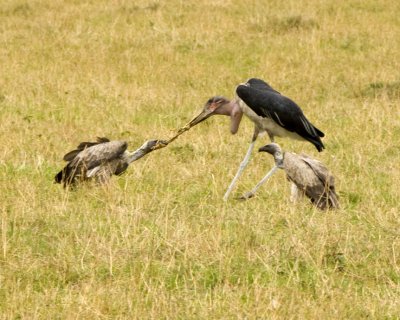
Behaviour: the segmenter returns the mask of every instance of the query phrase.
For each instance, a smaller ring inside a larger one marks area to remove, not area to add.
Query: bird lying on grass
[[[97,138],[97,142],[83,142],[78,145],[77,149],[66,154],[63,159],[69,163],[55,176],[55,183],[62,183],[64,187],[77,184],[79,182],[87,180],[95,180],[100,183],[104,183],[108,181],[112,175],[120,175],[128,168],[129,164],[141,158],[152,151],[167,145],[161,140],[150,140],[145,142],[140,148],[133,152],[127,150],[128,145],[126,141],[111,141],[105,137]]]
[[[335,191],[334,178],[324,164],[304,154],[299,155],[289,152],[283,152],[278,144],[272,143],[264,146],[259,149],[259,152],[267,152],[274,156],[275,164],[275,168],[283,169],[286,173],[288,180],[292,182],[292,189],[291,200],[295,201],[300,197],[306,195],[316,207],[322,210],[339,208],[339,202],[338,197]]]

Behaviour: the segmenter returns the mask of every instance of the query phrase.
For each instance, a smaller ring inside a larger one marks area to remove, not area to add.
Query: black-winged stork
[[[251,142],[246,154],[224,196],[224,200],[228,199],[229,195],[238,179],[249,161],[256,140],[260,133],[267,132],[273,143],[275,136],[307,141],[313,144],[319,152],[323,150],[324,146],[320,138],[324,137],[324,133],[313,125],[305,116],[299,106],[293,101],[287,97],[281,94],[264,81],[256,78],[252,78],[245,83],[239,85],[236,89],[237,97],[231,101],[222,96],[215,96],[209,99],[205,105],[201,113],[188,123],[187,129],[192,127],[213,115],[223,115],[230,116],[231,120],[231,133],[235,134],[238,130],[243,113],[255,124],[254,131]],[[254,193],[268,178],[271,173],[268,173],[257,185],[253,190],[245,195],[244,198],[248,198],[254,195]]]

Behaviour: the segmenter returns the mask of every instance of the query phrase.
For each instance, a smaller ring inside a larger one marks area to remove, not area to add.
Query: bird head
[[[209,99],[205,104],[200,114],[195,117],[185,126],[185,130],[189,130],[189,129],[210,117],[214,115],[223,115],[230,116],[231,120],[231,133],[234,134],[238,131],[239,126],[242,116],[243,112],[242,112],[237,99],[231,101],[226,98],[222,96],[214,96]]]
[[[266,152],[271,154],[274,158],[277,166],[281,168],[282,168],[283,162],[283,155],[281,147],[276,143],[271,143],[259,148],[258,152]]]
[[[156,149],[161,148],[166,146],[168,144],[163,140],[159,140],[153,139],[145,142],[140,148],[143,151],[147,153]]]
[[[192,127],[196,125],[205,120],[213,115],[218,114],[224,114],[228,115],[230,114],[225,112],[224,107],[229,105],[230,104],[230,100],[222,96],[215,96],[211,98],[205,103],[205,104],[202,111],[189,122],[189,127]]]

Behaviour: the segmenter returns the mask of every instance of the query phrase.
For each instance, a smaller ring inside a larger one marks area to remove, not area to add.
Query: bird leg
[[[225,193],[224,197],[223,198],[226,202],[234,186],[244,170],[248,163],[250,159],[251,154],[255,144],[255,141],[252,141],[249,147],[244,159],[243,160],[240,164],[239,168],[236,174]]]
[[[246,193],[242,196],[239,198],[242,200],[246,200],[253,197],[258,189],[276,172],[279,168],[279,167],[275,165],[257,184],[252,190]]]
[[[224,197],[223,198],[226,202],[234,186],[244,170],[248,163],[250,159],[252,151],[254,148],[255,142],[258,136],[259,132],[258,128],[256,127],[252,138],[252,142],[250,144],[246,154],[243,160],[240,164],[240,165],[236,174],[225,193]]]
[[[290,200],[292,203],[296,203],[297,202],[304,196],[304,192],[301,191],[296,185],[297,184],[291,183],[291,189]]]

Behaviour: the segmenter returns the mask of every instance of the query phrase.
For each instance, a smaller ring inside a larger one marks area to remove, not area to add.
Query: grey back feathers
[[[339,208],[339,201],[336,193],[334,177],[323,163],[304,154],[299,155],[289,152],[283,152],[283,160],[282,157],[282,152],[278,144],[274,143],[263,147],[258,151],[264,151],[273,155],[277,166],[285,171],[287,176],[288,180],[295,184],[298,189],[311,200],[312,204],[320,209]]]
[[[77,149],[70,152],[64,155],[63,160],[66,161],[72,161],[78,154],[79,153],[85,149],[101,143],[110,142],[110,141],[108,138],[104,137],[97,137],[97,141],[95,142],[82,142],[78,145]]]
[[[79,181],[86,180],[93,178],[100,182],[106,182],[111,176],[115,174],[117,175],[123,173],[127,168],[129,164],[127,159],[128,153],[126,152],[128,145],[126,141],[111,141],[106,138],[98,138],[96,142],[83,142],[78,145],[77,149],[67,153],[63,159],[69,163],[55,176],[55,182],[59,183],[63,183],[64,187],[75,184]]]
[[[284,152],[283,167],[287,175],[287,178],[296,185],[298,189],[306,195],[316,207],[323,210],[331,208],[339,208],[339,204],[338,197],[335,190],[335,183],[333,175],[329,171],[321,162],[304,154],[299,155],[288,152]]]

